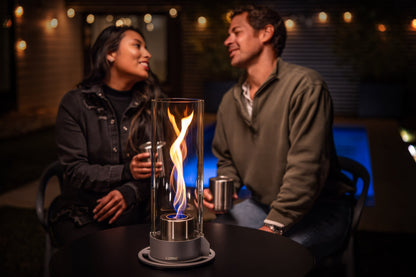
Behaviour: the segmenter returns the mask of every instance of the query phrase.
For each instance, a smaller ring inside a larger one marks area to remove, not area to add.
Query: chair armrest
[[[47,167],[43,172],[40,179],[36,199],[36,203],[35,208],[38,219],[45,231],[48,231],[48,217],[44,207],[46,189],[49,182],[52,177],[56,176],[58,178],[60,189],[62,185],[63,171],[59,161],[55,161],[50,164]]]

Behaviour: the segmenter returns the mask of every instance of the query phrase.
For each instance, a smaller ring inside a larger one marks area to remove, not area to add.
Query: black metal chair
[[[360,178],[362,180],[363,184],[362,190],[355,202],[353,209],[352,222],[347,239],[344,243],[342,248],[324,259],[318,264],[317,271],[311,276],[330,276],[332,275],[328,269],[341,268],[347,277],[351,277],[355,276],[356,269],[355,266],[355,251],[354,247],[355,243],[354,239],[356,232],[363,210],[367,196],[370,183],[370,176],[366,168],[358,162],[350,158],[339,156],[338,158],[341,169],[345,176],[350,180],[350,184],[356,187]]]
[[[36,200],[36,210],[37,216],[41,224],[45,231],[45,245],[44,268],[44,275],[45,277],[49,276],[49,262],[52,255],[55,250],[56,250],[52,242],[49,230],[48,215],[48,211],[45,207],[45,193],[49,182],[53,177],[57,177],[59,184],[60,191],[62,191],[63,174],[63,170],[59,162],[60,161],[55,161],[50,164],[47,167],[43,172],[40,179],[39,184]]]

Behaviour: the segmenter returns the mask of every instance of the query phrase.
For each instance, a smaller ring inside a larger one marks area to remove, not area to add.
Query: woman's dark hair
[[[256,30],[260,30],[264,28],[267,24],[271,24],[274,28],[274,33],[271,42],[278,58],[281,56],[285,47],[286,40],[287,34],[286,28],[282,18],[277,12],[267,7],[261,6],[248,5],[243,7],[237,8],[232,11],[231,18],[242,13],[247,12],[248,14],[247,18],[250,25],[252,27]]]
[[[144,37],[140,30],[130,26],[109,26],[100,33],[91,49],[90,56],[90,69],[87,75],[78,85],[79,88],[90,88],[94,86],[103,86],[110,71],[111,64],[107,59],[107,54],[118,50],[121,41],[126,31],[130,30],[136,32],[141,35],[144,40]],[[133,155],[137,153],[139,144],[150,139],[151,131],[151,100],[163,96],[157,77],[150,71],[148,79],[138,82],[132,87],[133,98],[140,103],[140,107],[138,111],[134,116],[131,122],[130,130],[127,145],[127,151]]]

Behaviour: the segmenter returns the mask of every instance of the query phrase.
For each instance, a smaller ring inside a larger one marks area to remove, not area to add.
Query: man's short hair
[[[231,14],[231,18],[242,13],[247,12],[248,14],[247,18],[250,25],[257,31],[263,29],[266,25],[271,24],[274,28],[274,33],[271,42],[277,57],[281,56],[285,46],[287,34],[285,25],[282,18],[275,10],[262,6],[247,5],[247,6],[240,7],[233,10]]]

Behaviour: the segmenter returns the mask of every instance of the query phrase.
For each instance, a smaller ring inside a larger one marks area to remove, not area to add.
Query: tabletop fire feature
[[[151,150],[152,169],[151,188],[151,217],[150,246],[143,249],[138,253],[139,260],[148,265],[164,268],[174,268],[194,266],[211,261],[215,256],[215,252],[211,249],[209,243],[204,236],[203,231],[202,199],[203,185],[203,100],[191,99],[168,98],[152,100],[152,127]],[[191,197],[194,192],[187,192],[184,176],[196,173],[196,184],[187,184],[196,187],[196,209],[192,204]],[[163,170],[159,173],[153,165],[157,162],[161,162]],[[188,164],[187,169],[194,172],[184,172],[184,163]]]

